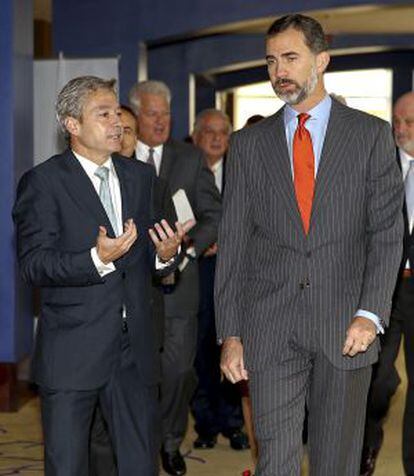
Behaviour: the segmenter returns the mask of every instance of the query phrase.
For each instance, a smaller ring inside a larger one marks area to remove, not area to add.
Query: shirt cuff
[[[222,345],[226,339],[231,339],[236,340],[240,342],[241,342],[241,338],[238,336],[230,336],[223,338],[219,338],[217,339],[217,343],[218,345]]]
[[[92,260],[99,275],[102,277],[116,270],[115,266],[112,261],[106,264],[101,261],[98,255],[96,247],[93,247],[90,252]]]
[[[364,317],[372,321],[373,321],[376,326],[377,330],[377,334],[384,334],[384,329],[383,325],[381,321],[377,315],[371,312],[362,309],[358,309],[354,317]]]
[[[157,254],[156,256],[155,254],[155,266],[156,270],[160,270],[165,268],[171,265],[174,261],[177,255],[179,255],[181,251],[181,244],[178,248],[176,255],[172,257],[169,261],[165,262],[161,261]]]

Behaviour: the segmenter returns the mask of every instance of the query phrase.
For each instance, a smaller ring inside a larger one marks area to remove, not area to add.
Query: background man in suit
[[[191,403],[191,407],[195,422],[195,429],[198,435],[194,443],[194,448],[213,448],[217,440],[217,436],[220,432],[229,439],[232,448],[239,450],[248,448],[247,436],[241,431],[243,423],[240,392],[238,387],[233,385],[226,379],[222,380],[220,369],[220,349],[217,343],[215,324],[214,303],[214,280],[217,245],[215,244],[207,249],[199,261],[200,285],[200,301],[198,315],[198,328],[197,351],[195,362],[198,380],[198,385]],[[192,136],[194,144],[202,149],[206,157],[208,166],[214,175],[217,189],[222,193],[224,185],[224,161],[232,128],[229,117],[218,109],[206,109],[197,115]]]
[[[398,148],[398,156],[405,185],[405,200],[404,209],[405,227],[403,253],[403,257],[393,301],[393,308],[389,326],[381,340],[381,351],[378,363],[375,365],[368,399],[364,446],[362,457],[360,475],[369,476],[374,473],[376,459],[382,443],[383,437],[382,424],[388,410],[391,398],[398,386],[400,380],[394,365],[400,346],[402,334],[404,337],[404,353],[408,383],[404,416],[403,431],[403,461],[406,474],[414,476],[414,324],[414,280],[412,272],[414,264],[414,238],[413,234],[414,212],[414,92],[409,92],[400,97],[395,104],[393,111],[393,121],[394,135]]]
[[[45,449],[45,475],[88,476],[88,442],[92,416],[98,400],[109,427],[117,458],[119,475],[130,476],[137,474],[157,475],[158,425],[157,384],[159,375],[153,325],[149,315],[151,270],[157,259],[159,269],[175,255],[184,233],[179,223],[175,234],[165,221],[150,229],[153,222],[151,199],[154,176],[152,168],[116,155],[120,149],[122,133],[114,82],[91,76],[72,79],[59,93],[56,106],[58,120],[69,140],[69,149],[27,172],[20,181],[13,213],[17,231],[18,253],[22,275],[26,281],[42,288],[40,317],[34,359],[34,376],[40,390]],[[149,239],[148,230],[155,247],[156,255]]]
[[[126,157],[135,158],[135,149],[137,141],[137,127],[135,114],[133,112],[128,106],[122,105],[121,104],[120,109],[121,116],[120,117],[123,131],[120,154]]]
[[[274,115],[234,135],[228,154],[223,217],[219,234],[216,282],[217,335],[223,340],[222,369],[232,382],[249,378],[259,450],[258,475],[299,476],[305,399],[309,410],[309,457],[311,472],[319,476],[354,476],[359,470],[366,402],[372,363],[377,359],[378,349],[376,334],[388,320],[392,295],[401,255],[402,219],[402,186],[390,129],[384,121],[347,107],[330,98],[324,89],[323,74],[329,62],[328,47],[320,24],[310,17],[290,15],[273,22],[266,39],[266,57],[270,79],[275,93],[288,104]]]
[[[192,145],[169,139],[171,118],[170,107],[171,96],[168,88],[164,83],[156,81],[145,81],[134,86],[130,93],[130,103],[137,117],[138,137],[136,156],[138,160],[151,163],[160,177],[167,181],[173,196],[179,190],[183,190],[194,213],[196,224],[187,235],[186,252],[186,259],[180,266],[180,271],[169,277],[165,287],[170,293],[165,295],[166,322],[164,346],[161,359],[162,363],[161,405],[162,411],[162,462],[165,471],[172,475],[181,475],[186,473],[186,466],[179,449],[187,428],[189,403],[195,389],[196,379],[193,365],[196,351],[197,325],[197,315],[199,296],[198,266],[196,260],[217,238],[217,232],[221,211],[221,201],[219,193],[214,183],[214,178],[207,166],[201,152]]]

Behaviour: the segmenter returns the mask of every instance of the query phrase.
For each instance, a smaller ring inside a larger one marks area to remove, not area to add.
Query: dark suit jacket
[[[401,263],[401,273],[405,267],[407,259],[409,259],[412,270],[414,266],[414,232],[409,230],[409,223],[407,213],[406,203],[404,199],[403,211],[404,221],[404,230],[403,255]],[[401,168],[400,155],[399,148],[397,150],[398,164]]]
[[[348,369],[362,367],[372,363],[377,359],[378,341],[368,351],[353,358],[343,357],[341,352],[347,329],[356,311],[362,309],[373,312],[387,324],[389,317],[392,297],[401,258],[403,225],[402,210],[403,187],[395,156],[395,147],[389,126],[381,120],[333,101],[317,176],[309,234],[305,235],[295,196],[282,110],[259,123],[234,134],[227,161],[227,176],[223,216],[219,234],[215,293],[218,337],[241,336],[244,344],[247,368],[262,369],[277,361],[294,328],[310,321],[321,349],[335,366]]]
[[[219,221],[221,214],[221,197],[215,185],[213,175],[207,166],[202,152],[193,145],[169,139],[164,145],[160,171],[160,177],[168,182],[172,195],[179,189],[184,189],[197,221],[196,225],[188,234],[194,246],[197,257],[201,255],[207,247],[216,241]],[[198,267],[196,261],[189,263],[183,272],[179,274],[176,286],[173,293],[166,296],[166,303],[170,313],[175,312],[188,312],[196,314],[198,307]]]
[[[153,224],[152,195],[155,176],[150,166],[113,154],[113,162],[119,179],[122,197],[123,219],[133,218],[138,227],[139,237],[128,253],[115,262],[116,270],[101,278],[91,260],[90,249],[95,245],[99,225],[104,225],[113,237],[113,230],[95,189],[79,163],[69,150],[33,168],[23,176],[19,184],[13,214],[17,231],[18,257],[23,278],[30,284],[41,287],[41,316],[39,321],[34,358],[34,378],[37,383],[50,388],[81,390],[97,388],[106,382],[119,356],[120,346],[122,307],[126,305],[130,339],[136,363],[144,383],[152,384],[158,381],[159,373],[153,323],[150,316],[150,298],[151,274],[154,264],[154,251],[146,230]]]

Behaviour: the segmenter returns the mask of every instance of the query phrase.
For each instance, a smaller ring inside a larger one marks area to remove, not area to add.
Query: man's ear
[[[80,124],[79,120],[73,117],[69,116],[65,119],[65,126],[70,135],[78,136],[80,131]]]
[[[317,68],[317,72],[321,74],[325,72],[330,61],[330,56],[328,52],[324,51],[317,55],[316,60]]]

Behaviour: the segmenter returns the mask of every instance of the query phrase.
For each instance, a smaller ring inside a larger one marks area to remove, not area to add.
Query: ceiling
[[[339,8],[323,10],[314,10],[303,13],[307,13],[319,21],[328,35],[349,34],[414,34],[414,1],[412,6],[401,6],[397,5],[389,6],[364,6],[344,8]],[[207,33],[251,33],[264,34],[270,25],[277,17],[270,18],[268,17],[260,19],[220,26],[208,29]]]
[[[371,5],[355,7],[320,10],[314,10],[307,12],[320,21],[327,34],[414,34],[414,1],[412,5],[389,5],[383,6]],[[199,32],[200,35],[219,33],[264,33],[275,18],[266,18],[217,26]],[[52,14],[52,0],[34,0],[34,18],[51,22]]]

